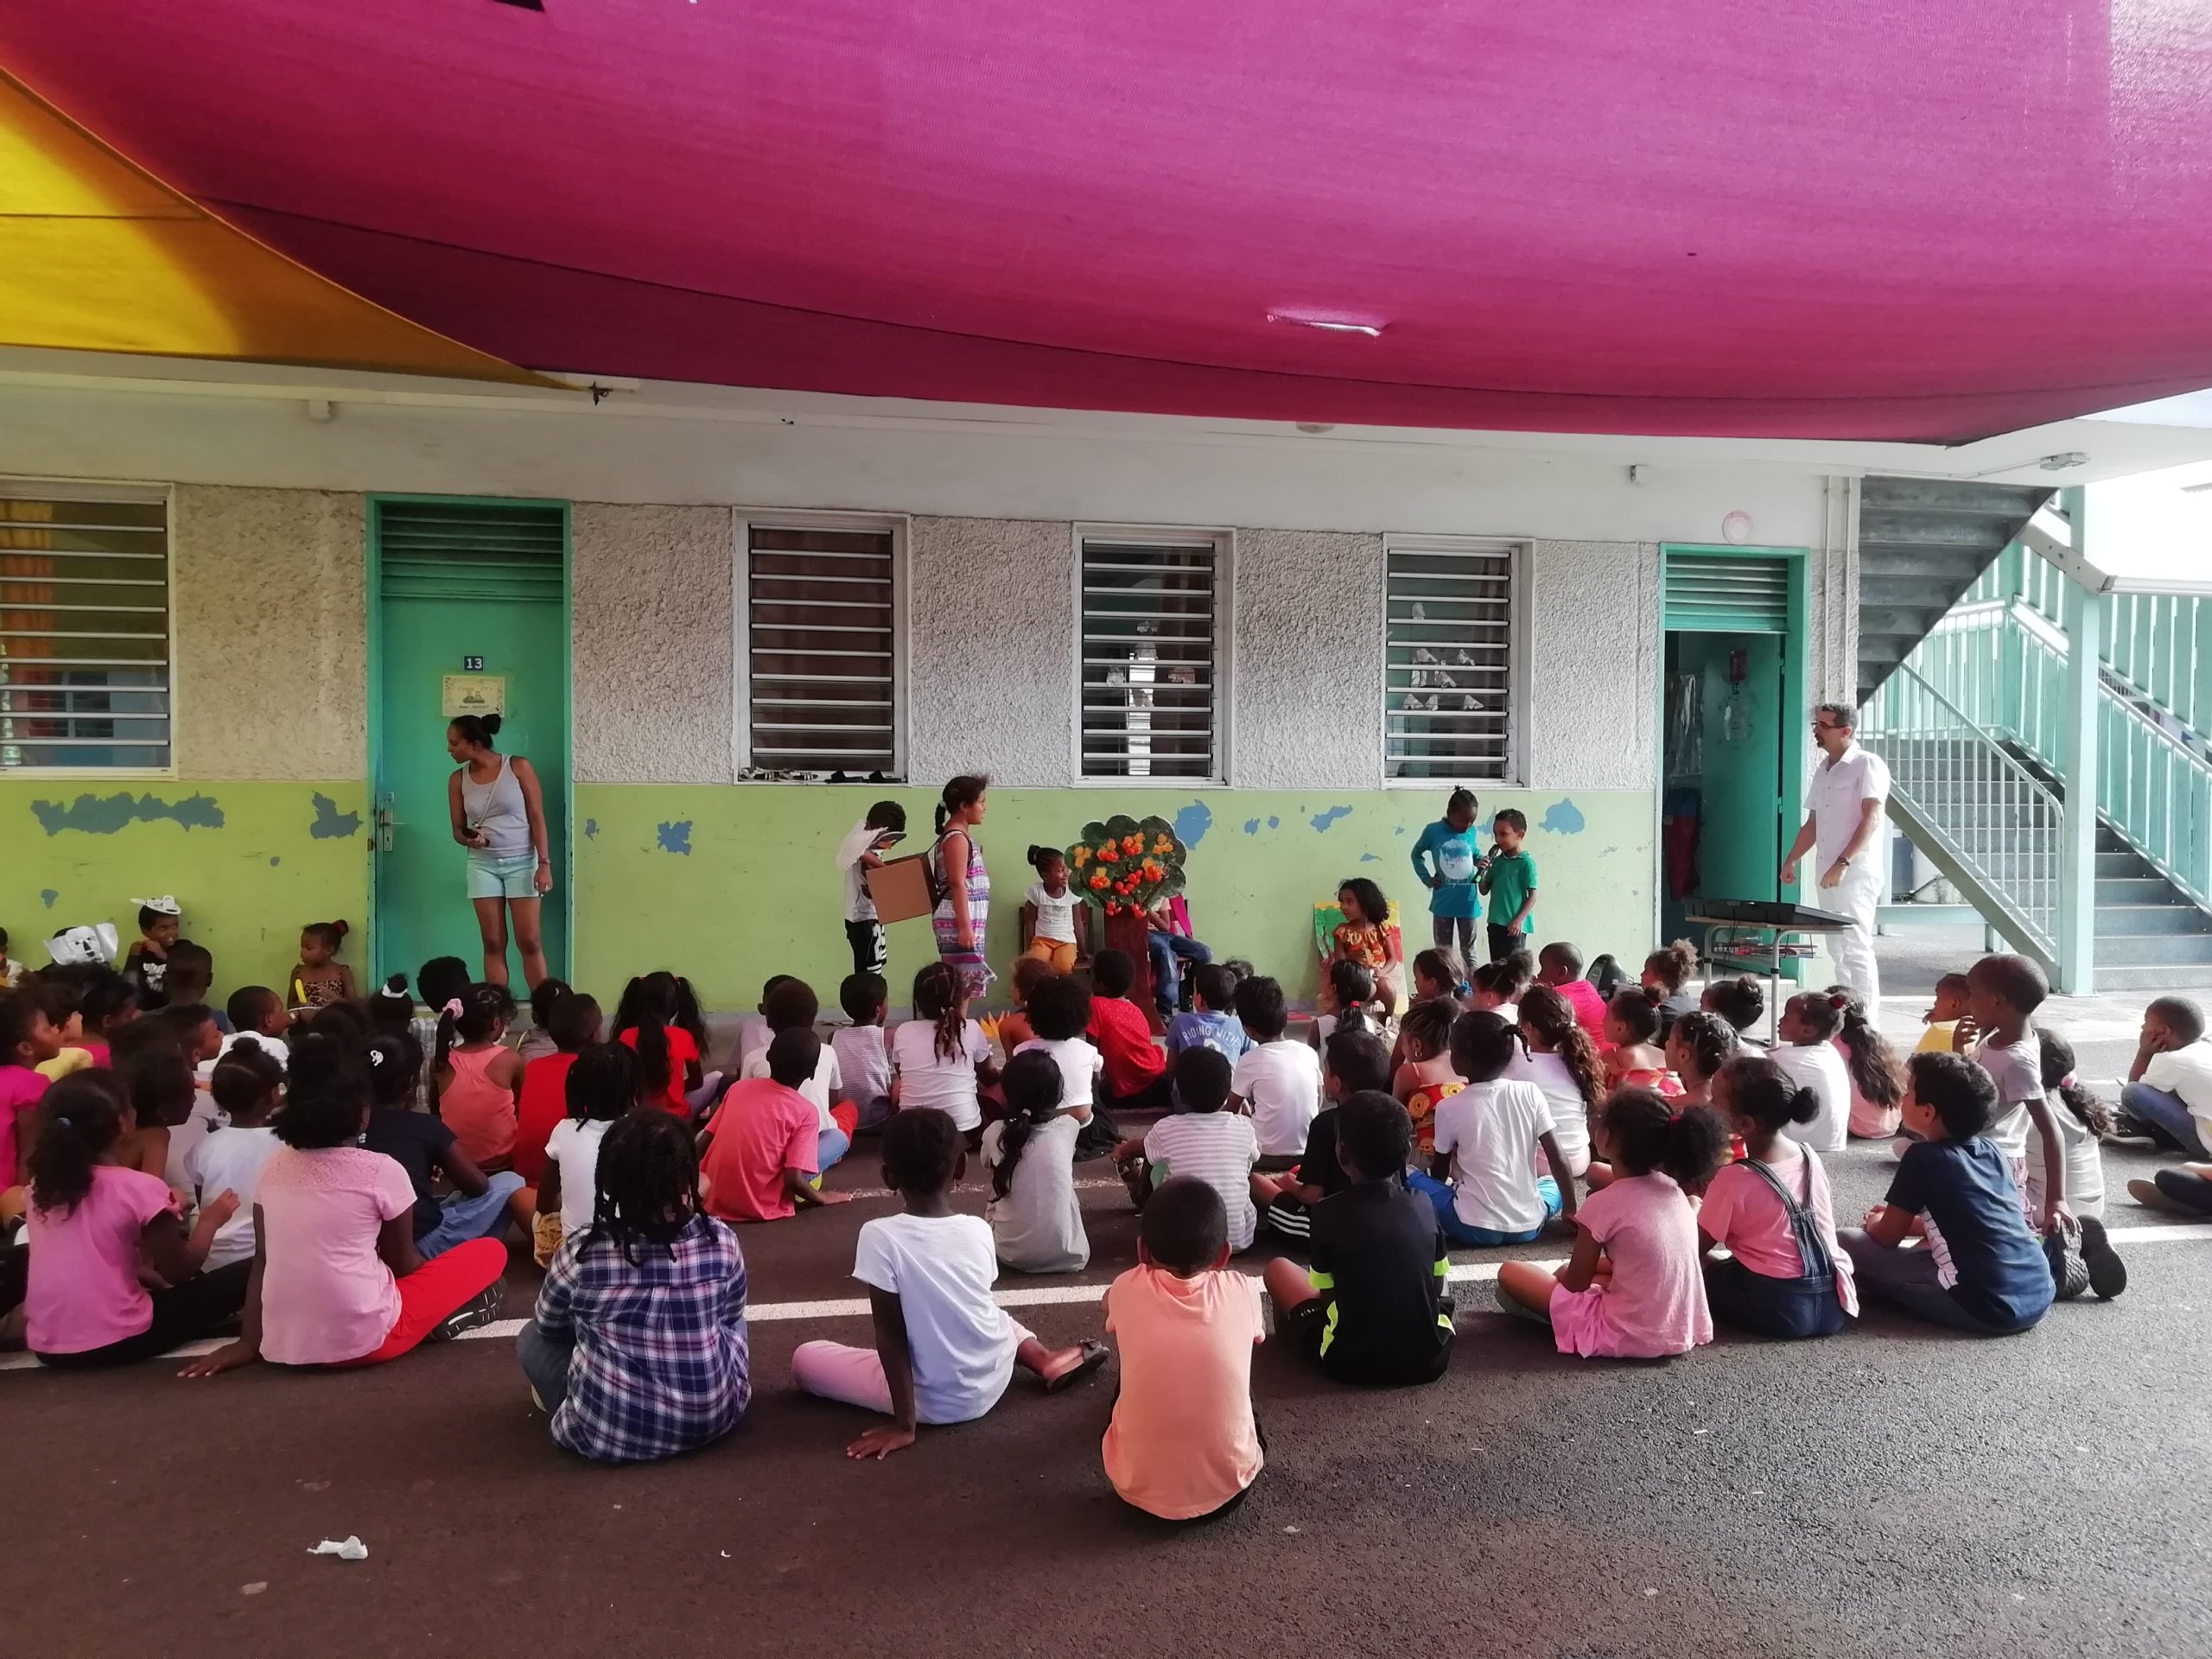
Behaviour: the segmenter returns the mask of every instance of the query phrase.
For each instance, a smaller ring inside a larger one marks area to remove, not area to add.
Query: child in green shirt
[[[1516,808],[1497,811],[1493,823],[1493,845],[1479,879],[1479,891],[1489,897],[1487,933],[1491,960],[1497,961],[1523,947],[1534,927],[1533,909],[1537,890],[1536,864],[1523,845],[1528,830],[1526,816]]]

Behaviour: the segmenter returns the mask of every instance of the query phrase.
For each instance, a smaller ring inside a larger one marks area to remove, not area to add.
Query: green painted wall
[[[365,784],[0,779],[0,917],[22,958],[36,963],[46,932],[63,925],[112,918],[126,939],[135,933],[132,896],[174,891],[185,905],[187,933],[215,952],[219,995],[252,982],[275,984],[295,960],[299,926],[340,915],[360,925],[366,913],[368,842]],[[832,850],[871,801],[887,793],[907,805],[915,846],[926,845],[932,791],[803,786],[585,785],[576,787],[576,980],[609,1003],[628,975],[666,965],[690,976],[713,1008],[750,1008],[770,972],[798,972],[830,998],[848,967]],[[1425,899],[1406,864],[1413,840],[1441,809],[1443,791],[1180,792],[995,789],[982,839],[995,881],[989,953],[1001,968],[1012,957],[1028,843],[1066,844],[1085,820],[1124,809],[1177,819],[1192,845],[1190,900],[1201,933],[1220,953],[1245,956],[1309,999],[1319,983],[1310,944],[1311,906],[1351,874],[1369,874],[1409,913],[1409,945],[1427,943]],[[1484,810],[1516,804],[1528,813],[1542,881],[1539,938],[1573,938],[1586,950],[1639,957],[1652,939],[1653,800],[1648,791],[1485,793]],[[925,922],[892,931],[894,988],[933,953]],[[344,953],[365,979],[366,940],[355,938]],[[461,862],[455,854],[453,903],[462,904]]]
[[[35,965],[44,963],[43,938],[61,926],[111,919],[125,944],[137,936],[135,897],[174,893],[184,907],[184,933],[214,953],[218,998],[243,983],[277,984],[297,959],[298,931],[308,922],[343,918],[361,929],[366,918],[368,837],[364,783],[0,779],[0,923],[11,935],[10,954]],[[350,939],[345,955],[364,974],[366,951]]]
[[[912,788],[855,789],[823,785],[710,787],[580,785],[575,794],[577,977],[604,999],[626,975],[664,966],[689,974],[714,1007],[751,1007],[769,973],[797,972],[829,999],[850,967],[841,925],[841,887],[830,863],[836,843],[874,799],[887,796],[906,805],[912,848],[927,845],[932,792]],[[1370,875],[1409,913],[1412,947],[1427,944],[1426,900],[1407,863],[1414,838],[1441,811],[1445,791],[1260,792],[1017,789],[994,789],[981,838],[995,882],[988,954],[1001,971],[1014,953],[1020,894],[1033,880],[1022,855],[1031,842],[1066,845],[1085,821],[1123,810],[1177,820],[1192,848],[1189,898],[1198,933],[1220,954],[1243,956],[1285,980],[1294,996],[1310,998],[1319,987],[1311,941],[1311,907],[1353,874]],[[1654,801],[1648,791],[1485,793],[1484,811],[1515,804],[1529,814],[1541,880],[1540,935],[1640,958],[1652,941]],[[892,930],[893,1001],[934,951],[925,921]]]

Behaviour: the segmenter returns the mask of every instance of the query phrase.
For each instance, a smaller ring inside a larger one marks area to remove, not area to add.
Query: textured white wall
[[[1235,718],[1230,782],[1242,788],[1374,787],[1382,778],[1380,704],[1384,635],[1382,543],[1379,537],[1277,529],[1239,531],[1236,539],[1232,690]]]
[[[573,763],[577,781],[590,783],[721,783],[733,780],[734,519],[728,507],[626,506],[579,502],[572,508]]]
[[[1659,673],[1656,660],[1658,549],[1644,543],[1539,542],[1528,563],[1528,626],[1524,644],[1526,781],[1533,788],[1652,788],[1655,783]]]
[[[348,779],[366,774],[365,508],[361,497],[318,492],[186,486],[175,491],[172,544],[175,652],[175,765],[181,774],[199,779]]]
[[[959,773],[981,772],[1007,785],[1055,786],[1071,782],[1074,701],[1073,532],[1070,523],[925,517],[912,520],[909,571],[909,779],[931,787]]]

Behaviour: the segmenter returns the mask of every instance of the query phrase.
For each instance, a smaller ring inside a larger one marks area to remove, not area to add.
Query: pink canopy
[[[1285,419],[1569,430],[1960,440],[2212,385],[2212,9],[2193,0],[72,0],[0,10],[0,65],[159,177],[324,275],[467,346],[535,368],[904,397]]]

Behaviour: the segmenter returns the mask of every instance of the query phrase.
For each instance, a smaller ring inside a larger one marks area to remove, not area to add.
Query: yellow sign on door
[[[484,715],[496,714],[504,715],[506,677],[499,675],[449,674],[443,677],[443,715],[449,720],[464,715]]]

